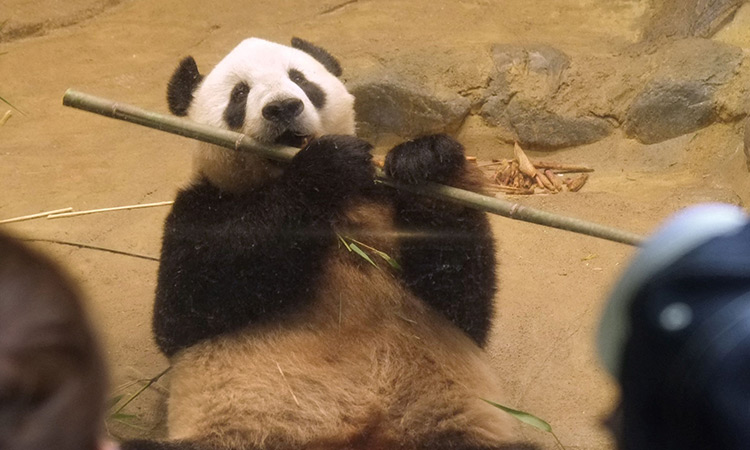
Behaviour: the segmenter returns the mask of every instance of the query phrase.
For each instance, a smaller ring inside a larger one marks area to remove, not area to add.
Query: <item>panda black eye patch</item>
[[[315,107],[319,109],[325,105],[326,100],[326,96],[323,90],[315,83],[308,80],[303,73],[295,69],[289,69],[289,78],[300,87]]]
[[[248,84],[244,82],[239,82],[234,87],[230,95],[229,102],[224,112],[224,119],[230,129],[238,129],[244,124],[246,112],[246,106],[247,98],[250,88]]]

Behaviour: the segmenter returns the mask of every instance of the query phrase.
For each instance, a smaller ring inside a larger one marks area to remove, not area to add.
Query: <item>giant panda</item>
[[[153,320],[156,343],[171,363],[167,440],[125,442],[124,449],[248,450],[253,449],[515,449],[516,420],[482,400],[501,400],[500,386],[483,350],[491,323],[496,280],[494,243],[487,217],[474,210],[400,193],[374,182],[370,144],[355,137],[354,100],[342,83],[340,63],[322,48],[295,37],[290,47],[255,38],[241,42],[204,77],[191,56],[180,62],[168,85],[168,103],[173,114],[248,135],[265,144],[303,147],[287,166],[203,142],[196,155],[194,181],[178,194],[165,224]],[[466,162],[462,146],[446,135],[432,135],[399,144],[386,155],[385,172],[404,183],[437,182],[476,190],[481,180]],[[386,254],[397,263],[393,267],[377,255]],[[351,251],[352,245],[372,258]]]

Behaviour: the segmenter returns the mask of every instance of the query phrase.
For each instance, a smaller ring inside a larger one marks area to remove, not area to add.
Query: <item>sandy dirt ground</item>
[[[169,200],[189,177],[192,141],[63,107],[60,98],[69,87],[166,113],[165,84],[180,58],[191,53],[206,70],[245,37],[257,36],[286,43],[295,34],[325,46],[342,60],[346,76],[410,57],[429,78],[472,77],[484,83],[479,65],[433,66],[429,55],[443,52],[485,62],[492,43],[548,42],[570,54],[614,54],[636,41],[648,2],[635,0],[560,0],[553,2],[518,0],[466,0],[447,2],[396,0],[259,1],[255,2],[178,0],[78,1],[73,2],[5,0],[0,8],[0,22],[10,30],[0,44],[0,94],[26,114],[15,113],[0,129],[0,219],[71,206],[78,210]],[[500,280],[496,317],[490,348],[494,366],[506,384],[504,403],[547,419],[566,449],[609,449],[612,444],[599,422],[616,398],[616,387],[598,364],[594,346],[595,330],[605,297],[635,249],[629,246],[494,216],[493,224],[499,242]],[[748,178],[742,148],[742,126],[730,123],[717,125],[659,144],[645,146],[616,133],[598,143],[543,155],[548,159],[590,165],[596,170],[581,192],[517,198],[519,203],[645,234],[676,209],[702,201],[719,200],[737,204],[748,200]],[[95,323],[103,339],[112,371],[113,387],[160,373],[168,364],[151,342],[150,317],[157,265],[154,261],[39,241],[36,245],[63,263],[82,284]],[[52,220],[40,219],[4,227],[26,238],[72,241],[158,257],[162,224],[167,207]],[[138,417],[109,423],[116,436],[158,436],[163,433],[164,400],[169,385],[166,378],[123,410]],[[471,152],[481,156],[510,154],[511,144],[497,141],[478,119],[470,119],[458,135]],[[550,449],[556,446],[550,435],[526,426],[525,438]],[[731,38],[748,48],[750,43],[742,34]],[[133,393],[138,385],[121,388],[121,393]],[[0,103],[0,117],[8,108]]]

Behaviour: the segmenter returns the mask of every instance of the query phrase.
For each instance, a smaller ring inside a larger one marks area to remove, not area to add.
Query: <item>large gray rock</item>
[[[514,99],[508,106],[508,115],[511,128],[515,131],[519,143],[526,148],[543,150],[577,146],[595,142],[602,139],[611,133],[613,126],[608,120],[587,116],[563,116],[556,113],[536,109]]]
[[[42,35],[54,29],[72,26],[99,15],[123,2],[125,0],[43,0],[6,2],[1,3],[4,8],[0,8],[0,42],[8,42],[26,37]]]
[[[743,50],[737,47],[708,39],[688,38],[667,42],[656,46],[651,49],[642,49],[645,54],[634,59],[632,64],[639,64],[643,66],[644,75],[653,74],[651,78],[671,78],[679,80],[692,80],[711,85],[717,85],[726,83],[733,77],[743,58]]]
[[[453,133],[458,129],[470,111],[471,101],[457,94],[437,94],[415,83],[392,74],[381,74],[368,77],[349,86],[349,90],[355,97],[355,110],[359,135],[364,138],[376,141],[392,136],[409,139],[420,135],[442,132]]]
[[[615,127],[621,126],[627,135],[644,143],[655,143],[694,131],[715,121],[735,121],[745,116],[746,79],[750,79],[742,50],[737,47],[703,38],[686,38],[639,44],[618,55],[576,55],[575,59],[549,45],[496,44],[491,49],[490,57],[471,65],[470,60],[478,55],[470,51],[410,55],[411,59],[388,61],[388,70],[380,69],[358,78],[349,86],[356,99],[355,107],[361,136],[383,146],[423,134],[442,132],[452,133],[460,128],[468,114],[479,114],[484,123],[493,127],[493,136],[507,142],[518,141],[524,148],[543,150],[571,147],[595,142],[609,135]],[[442,74],[432,78],[423,74]]]
[[[748,0],[654,0],[654,11],[644,30],[643,36],[646,41],[668,38],[699,37],[711,37],[727,23],[731,20],[738,8]]]
[[[494,68],[480,114],[488,124],[506,131],[505,139],[518,141],[525,148],[542,149],[551,149],[581,145],[597,141],[608,135],[614,126],[606,120],[584,114],[579,115],[565,105],[558,97],[561,87],[568,81],[566,72],[572,62],[567,54],[547,45],[531,45],[527,46],[498,44],[491,49]]]
[[[647,144],[656,143],[700,129],[712,123],[715,117],[713,102],[714,87],[695,81],[682,82],[666,81],[656,81],[649,84],[634,101],[628,112],[624,128],[627,135]]]
[[[723,101],[717,97],[721,87],[727,84],[735,76],[743,58],[742,49],[705,39],[690,38],[672,42],[659,46],[655,52],[633,58],[633,63],[642,67],[649,80],[636,96],[628,108],[623,125],[627,135],[647,144],[655,143],[695,131],[712,123],[719,117],[717,105]],[[737,112],[723,111],[725,115],[737,115]],[[728,107],[725,101],[723,108]]]
[[[492,48],[492,58],[494,69],[490,76],[489,90],[490,96],[498,97],[507,104],[511,97],[520,92],[527,96],[542,100],[548,98],[558,90],[564,79],[565,71],[570,65],[570,59],[568,55],[553,47],[543,44],[536,44],[525,46],[514,44],[495,44]]]

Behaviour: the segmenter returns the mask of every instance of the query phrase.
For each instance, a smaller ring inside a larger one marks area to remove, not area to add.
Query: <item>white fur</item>
[[[262,107],[271,101],[288,98],[298,98],[304,103],[304,109],[292,125],[301,134],[316,136],[328,134],[355,134],[355,125],[353,104],[354,99],[342,82],[315,59],[301,50],[255,38],[243,41],[228,54],[204,79],[194,93],[194,99],[188,111],[188,117],[194,121],[222,128],[227,128],[223,115],[228,104],[232,90],[238,82],[245,81],[250,87],[247,103],[245,123],[239,131],[261,142],[270,144],[284,131],[276,128],[261,116]],[[232,191],[241,191],[277,173],[269,167],[254,155],[240,154],[209,144],[201,144],[196,160],[196,170],[220,187]],[[317,110],[299,86],[288,78],[289,69],[296,69],[303,73],[308,80],[318,85],[326,95],[326,101],[323,107]]]

